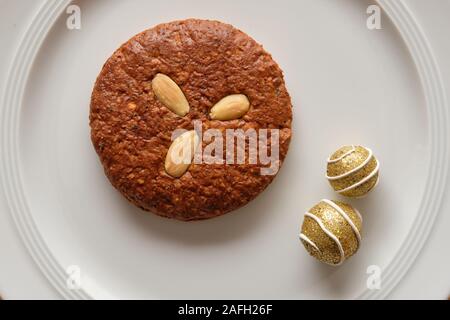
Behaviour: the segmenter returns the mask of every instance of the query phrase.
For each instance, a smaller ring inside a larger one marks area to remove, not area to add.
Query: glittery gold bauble
[[[337,201],[332,201],[324,199],[305,213],[303,224],[301,230],[300,239],[308,252],[317,259],[331,265],[339,265],[355,253],[358,249],[361,241],[362,219],[358,211],[350,205]]]
[[[344,146],[332,154],[330,158],[327,161],[327,178],[335,191],[347,197],[360,197],[364,196],[378,184],[379,174],[379,163],[373,154],[371,149],[360,146]]]

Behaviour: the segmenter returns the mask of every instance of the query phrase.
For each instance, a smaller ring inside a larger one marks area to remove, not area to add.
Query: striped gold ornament
[[[323,199],[317,204],[305,213],[300,235],[300,239],[306,249],[312,256],[325,263],[336,266],[341,264],[358,250],[361,240],[362,222],[362,218],[359,212],[350,205],[342,202]]]
[[[339,149],[330,156],[327,161],[327,172],[326,177],[335,191],[344,196],[351,197],[363,197],[377,185],[379,177],[379,162],[375,157],[371,149],[361,146],[344,146]]]

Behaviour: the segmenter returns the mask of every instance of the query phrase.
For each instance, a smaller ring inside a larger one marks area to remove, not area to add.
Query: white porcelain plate
[[[381,30],[369,30],[366,25],[368,1],[353,0],[331,1],[320,0],[238,1],[177,0],[157,1],[96,1],[74,1],[81,9],[81,30],[69,30],[66,25],[68,1],[48,1],[38,12],[20,46],[10,73],[2,117],[2,174],[9,206],[19,231],[30,253],[51,283],[67,298],[381,298],[389,292],[413,262],[428,234],[440,203],[447,171],[448,146],[444,139],[448,134],[445,98],[432,53],[419,27],[402,1],[382,1]],[[90,96],[95,79],[106,59],[128,38],[159,23],[189,17],[216,19],[233,24],[263,44],[282,68],[294,105],[294,134],[287,160],[272,185],[254,201],[240,210],[212,220],[190,223],[167,220],[142,211],[127,202],[107,181],[90,141],[88,119]],[[381,163],[381,178],[377,189],[364,199],[350,202],[360,210],[364,219],[363,243],[357,255],[338,268],[322,265],[307,254],[297,237],[303,213],[322,198],[336,198],[324,176],[327,155],[343,144],[361,144],[372,148]],[[375,271],[381,269],[381,287],[377,289],[370,285]],[[79,272],[81,288],[73,286]]]

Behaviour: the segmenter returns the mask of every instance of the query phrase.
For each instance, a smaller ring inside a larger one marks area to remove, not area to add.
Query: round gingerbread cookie
[[[198,220],[218,216],[243,206],[260,194],[273,180],[287,153],[291,136],[292,108],[290,97],[286,89],[282,72],[277,64],[261,45],[244,33],[230,25],[215,21],[190,19],[162,24],[136,35],[120,47],[105,63],[96,81],[91,98],[90,113],[91,139],[109,180],[128,200],[143,209],[165,217],[183,220]],[[183,168],[168,165],[168,154],[173,149],[175,133],[179,128],[195,132],[199,142],[195,150],[195,159]],[[247,145],[242,149],[238,144],[239,138],[229,140],[228,133],[245,132]],[[206,151],[211,150],[211,143],[223,137],[222,145],[216,144],[211,154],[216,161],[207,161]],[[256,132],[257,150],[251,149],[252,136],[249,132]],[[244,151],[245,161],[238,161],[239,147]],[[217,156],[221,147],[226,155],[221,162]],[[270,172],[262,173],[269,167],[276,169]],[[256,161],[250,161],[251,156],[256,156]],[[263,133],[268,138],[261,140]]]

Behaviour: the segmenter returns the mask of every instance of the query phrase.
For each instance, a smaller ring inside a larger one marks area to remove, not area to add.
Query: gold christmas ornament
[[[361,146],[344,146],[339,149],[330,156],[327,161],[327,174],[326,176],[334,190],[344,196],[351,197],[360,197],[364,196],[378,184],[379,174],[379,163],[373,154],[371,149]]]
[[[312,256],[325,263],[336,266],[341,264],[358,250],[361,240],[362,218],[359,212],[350,205],[342,202],[323,199],[317,204],[305,213],[300,235],[300,239],[306,249]]]

